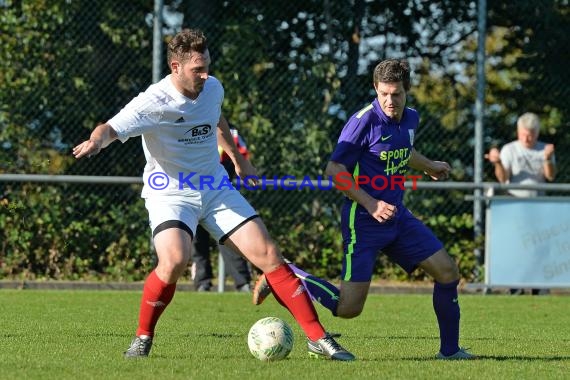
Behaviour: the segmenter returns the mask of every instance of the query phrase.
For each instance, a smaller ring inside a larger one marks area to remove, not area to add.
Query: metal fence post
[[[163,10],[163,0],[155,0],[154,3],[153,31],[153,42],[152,65],[152,82],[155,83],[161,79],[162,75],[162,64],[163,60],[162,51],[163,45],[162,36],[163,16],[162,18]]]
[[[485,52],[486,30],[486,0],[479,0],[478,5],[478,37],[477,60],[477,94],[475,106],[475,134],[474,138],[475,142],[474,157],[474,181],[475,185],[480,185],[483,180],[483,128],[485,93],[486,78],[485,77]],[[483,233],[483,209],[481,199],[482,191],[480,187],[476,187],[474,191],[474,198],[473,217],[475,238],[479,238]],[[481,264],[482,261],[482,255],[479,249],[474,252]]]

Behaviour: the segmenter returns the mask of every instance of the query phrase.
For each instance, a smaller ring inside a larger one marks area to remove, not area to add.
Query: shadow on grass
[[[487,355],[477,355],[477,359],[469,360],[447,360],[449,362],[466,362],[486,360],[503,361],[517,361],[540,362],[549,362],[566,361],[570,361],[570,356],[547,356],[543,357],[533,356],[525,356],[517,355],[519,356]],[[446,360],[442,360],[438,359],[434,356],[427,357],[410,357],[398,359],[395,360],[414,361],[440,361],[445,362]]]
[[[477,360],[511,361],[545,362],[570,361],[570,355],[541,356],[506,355],[479,355],[475,352],[473,353],[477,355]],[[387,340],[406,340],[410,341],[423,340],[430,341],[432,340],[439,341],[439,337],[435,336],[394,336],[371,336],[370,339]],[[435,354],[428,356],[421,356],[401,358],[397,358],[391,359],[396,361],[400,360],[411,361],[444,361],[436,358]],[[464,337],[462,341],[496,341],[498,337]],[[525,339],[525,343],[531,341],[538,342],[549,340],[550,339]],[[520,338],[501,338],[501,340],[520,341]],[[567,342],[569,339],[561,339],[560,342]],[[377,361],[374,359],[363,359],[366,361]]]
[[[439,337],[434,335],[432,336],[387,336],[373,335],[367,337],[373,339],[398,340],[439,340]],[[551,339],[545,338],[534,338],[506,337],[501,337],[500,340],[503,341],[515,341],[534,342],[551,341]],[[462,337],[461,340],[464,341],[497,341],[500,339],[496,337]],[[570,342],[570,339],[560,339],[556,341],[563,342]]]
[[[542,357],[534,356],[523,356],[519,355],[513,356],[491,355],[480,355],[480,359],[488,360],[505,361],[540,361],[544,362],[559,361],[570,361],[570,356],[546,356]]]
[[[396,340],[439,340],[439,337],[435,336],[368,336],[372,339],[377,339]]]
[[[369,336],[370,339],[387,340],[435,340],[439,341],[440,338],[437,336]],[[523,339],[519,337],[501,337],[500,340],[503,341],[510,341],[517,342],[515,341],[534,342],[549,342],[552,340],[548,338],[540,339],[542,338],[525,338]],[[462,337],[460,341],[465,341],[469,342],[476,341],[498,341],[498,337]],[[560,339],[556,342],[565,343],[570,342],[570,339]]]

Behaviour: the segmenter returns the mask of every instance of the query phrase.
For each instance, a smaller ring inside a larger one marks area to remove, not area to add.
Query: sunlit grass
[[[310,359],[306,353],[304,336],[290,315],[272,297],[260,307],[253,306],[248,295],[239,293],[211,294],[179,291],[160,321],[151,357],[140,360],[126,360],[121,356],[132,338],[136,325],[140,293],[128,291],[73,291],[1,290],[0,298],[0,379],[7,379],[238,379],[516,379],[557,379],[570,378],[570,299],[564,296],[520,297],[470,295],[461,297],[462,315],[461,344],[480,356],[481,360],[466,362],[445,362],[434,360],[439,344],[438,333],[429,295],[370,295],[364,313],[355,320],[343,320],[333,317],[322,306],[317,308],[327,330],[344,334],[337,340],[358,357],[356,362],[344,363]],[[287,359],[280,362],[264,363],[253,358],[247,349],[247,333],[251,325],[260,318],[273,315],[285,319],[293,327],[296,337],[294,349]]]

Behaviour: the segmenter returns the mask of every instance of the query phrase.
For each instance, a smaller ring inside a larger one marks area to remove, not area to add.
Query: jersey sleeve
[[[514,157],[513,152],[512,145],[508,144],[501,149],[500,154],[500,160],[503,167],[505,169],[508,171],[512,170],[511,169]]]
[[[350,171],[354,169],[360,157],[363,152],[363,148],[366,144],[366,138],[369,125],[366,118],[358,118],[356,115],[351,117],[342,130],[336,146],[331,156],[330,161],[336,162],[342,164]]]
[[[116,132],[120,141],[124,143],[131,137],[139,136],[151,129],[156,127],[159,124],[162,113],[160,106],[157,101],[153,101],[150,95],[146,93],[141,93],[127,104],[121,111],[108,121],[111,126]]]

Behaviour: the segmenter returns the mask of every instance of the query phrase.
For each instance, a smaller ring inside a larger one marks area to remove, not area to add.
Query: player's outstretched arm
[[[111,143],[119,137],[116,132],[108,123],[104,123],[97,126],[91,134],[89,140],[87,140],[74,147],[72,152],[76,159],[81,158],[85,156],[90,157],[97,154]]]
[[[409,166],[414,169],[421,171],[428,175],[435,180],[440,180],[447,179],[451,170],[450,166],[447,162],[439,161],[434,161],[429,159],[413,149],[409,162]]]

